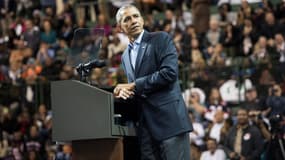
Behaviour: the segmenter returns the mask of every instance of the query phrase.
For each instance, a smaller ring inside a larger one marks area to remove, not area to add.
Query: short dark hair
[[[207,137],[206,140],[207,141],[214,141],[215,143],[216,144],[217,144],[217,140],[216,139],[211,137]]]

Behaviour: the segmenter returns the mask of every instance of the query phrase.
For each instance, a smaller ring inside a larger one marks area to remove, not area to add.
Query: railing
[[[182,91],[188,88],[195,86],[201,87],[203,89],[210,89],[206,87],[212,87],[210,84],[220,80],[227,80],[231,78],[235,77],[238,82],[243,82],[247,78],[252,78],[252,76],[256,76],[256,73],[263,69],[264,65],[256,65],[254,64],[245,66],[243,62],[245,58],[239,57],[234,59],[232,64],[228,66],[219,67],[215,66],[206,66],[203,70],[198,70],[192,67],[191,67],[190,63],[186,63],[180,64],[179,71],[179,75],[180,83]],[[29,85],[33,90],[34,94],[34,103],[38,106],[43,103],[50,107],[50,82],[46,80],[39,79],[34,82],[34,84],[30,85],[23,83],[19,83],[18,85],[14,85],[10,82],[6,82],[0,81],[0,104],[8,103],[13,100],[17,100],[21,102],[25,102],[26,89]],[[274,65],[268,65],[272,68],[269,69],[278,73],[278,63],[274,62],[270,62]],[[200,84],[204,83],[209,83],[205,86]],[[44,75],[50,77],[56,75]],[[201,75],[197,74],[201,71]],[[206,76],[206,78],[202,76]]]

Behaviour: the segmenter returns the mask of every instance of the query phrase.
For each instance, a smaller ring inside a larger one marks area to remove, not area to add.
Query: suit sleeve
[[[155,47],[155,53],[158,60],[158,66],[159,64],[158,70],[151,74],[138,78],[135,80],[136,88],[136,94],[141,95],[146,95],[155,92],[160,89],[175,82],[177,82],[176,81],[178,77],[178,67],[177,56],[177,52],[171,37],[166,33],[164,31],[155,41],[160,43],[156,43],[154,47]]]

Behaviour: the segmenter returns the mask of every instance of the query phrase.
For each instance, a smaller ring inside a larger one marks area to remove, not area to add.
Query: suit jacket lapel
[[[148,44],[147,42],[150,36],[148,32],[146,31],[145,31],[142,39],[138,53],[136,60],[135,71],[135,75],[137,75],[141,67],[141,62],[142,64],[143,57],[145,54]]]

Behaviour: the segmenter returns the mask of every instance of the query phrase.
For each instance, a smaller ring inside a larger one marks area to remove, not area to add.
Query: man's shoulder
[[[153,37],[162,37],[160,36],[165,37],[170,37],[170,36],[167,32],[163,31],[157,31],[155,32],[150,32],[150,35]]]
[[[249,125],[247,128],[248,131],[253,133],[260,132],[259,128],[257,126],[253,125]]]
[[[171,37],[167,32],[161,31],[157,31],[155,32],[150,32],[146,33],[146,39],[144,40],[148,40],[147,39],[153,42],[157,42],[166,41],[167,39],[171,39]]]

